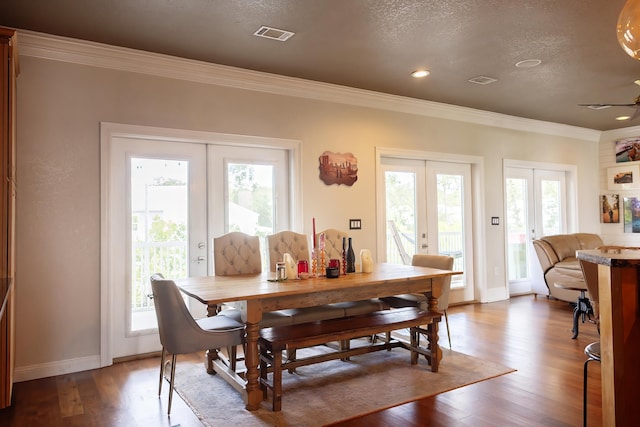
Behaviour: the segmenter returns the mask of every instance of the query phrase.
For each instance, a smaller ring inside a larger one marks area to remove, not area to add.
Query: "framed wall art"
[[[634,137],[622,139],[615,141],[615,153],[616,163],[619,163],[632,161],[636,161],[640,160],[640,136],[638,137]]]
[[[640,233],[640,197],[624,197],[623,201],[624,231],[626,233]]]
[[[620,223],[619,206],[619,194],[602,194],[600,202],[600,215],[602,223]]]
[[[351,153],[336,153],[325,150],[319,158],[319,166],[320,178],[326,185],[330,185],[334,184],[351,186],[358,180],[357,173],[358,173],[357,158]]]
[[[613,167],[607,168],[607,185],[609,190],[617,190],[636,189],[640,188],[640,168],[636,163],[622,166]]]

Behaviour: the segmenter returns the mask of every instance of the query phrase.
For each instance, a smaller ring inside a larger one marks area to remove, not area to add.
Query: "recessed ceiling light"
[[[538,59],[526,59],[528,60],[523,60],[516,63],[514,67],[521,68],[531,68],[540,65],[542,61]]]
[[[416,70],[411,73],[411,76],[415,78],[420,78],[428,76],[430,73],[429,71],[425,70]]]
[[[632,117],[630,116],[618,116],[620,117],[616,117],[615,120],[622,121],[628,120]]]

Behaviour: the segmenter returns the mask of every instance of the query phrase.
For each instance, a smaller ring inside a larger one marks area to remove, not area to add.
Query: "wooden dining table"
[[[253,275],[191,277],[175,281],[182,292],[207,306],[208,314],[215,315],[221,304],[232,303],[242,311],[242,318],[246,325],[245,374],[244,378],[240,377],[217,359],[215,352],[209,350],[207,364],[209,372],[214,371],[223,377],[242,393],[248,410],[257,410],[263,398],[259,383],[259,355],[258,351],[259,325],[264,312],[286,309],[310,307],[333,303],[352,301],[410,293],[423,293],[427,297],[430,310],[437,311],[438,301],[442,291],[442,282],[445,277],[461,272],[424,267],[379,263],[374,265],[372,273],[352,273],[335,278],[318,277],[301,280],[274,281],[275,273],[269,272]],[[438,361],[443,357],[439,347],[436,352]],[[435,321],[434,326],[437,338],[438,325]]]

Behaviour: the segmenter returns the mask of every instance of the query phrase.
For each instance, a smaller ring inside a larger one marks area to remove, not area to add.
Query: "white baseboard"
[[[14,373],[14,382],[19,382],[54,376],[76,372],[100,368],[100,355],[84,357],[45,363],[43,364],[20,367],[16,367]]]

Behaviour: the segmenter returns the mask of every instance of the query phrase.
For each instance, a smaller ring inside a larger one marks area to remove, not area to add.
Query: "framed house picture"
[[[636,189],[640,188],[640,168],[636,163],[622,166],[613,167],[607,168],[607,185],[609,190],[617,190]]]

